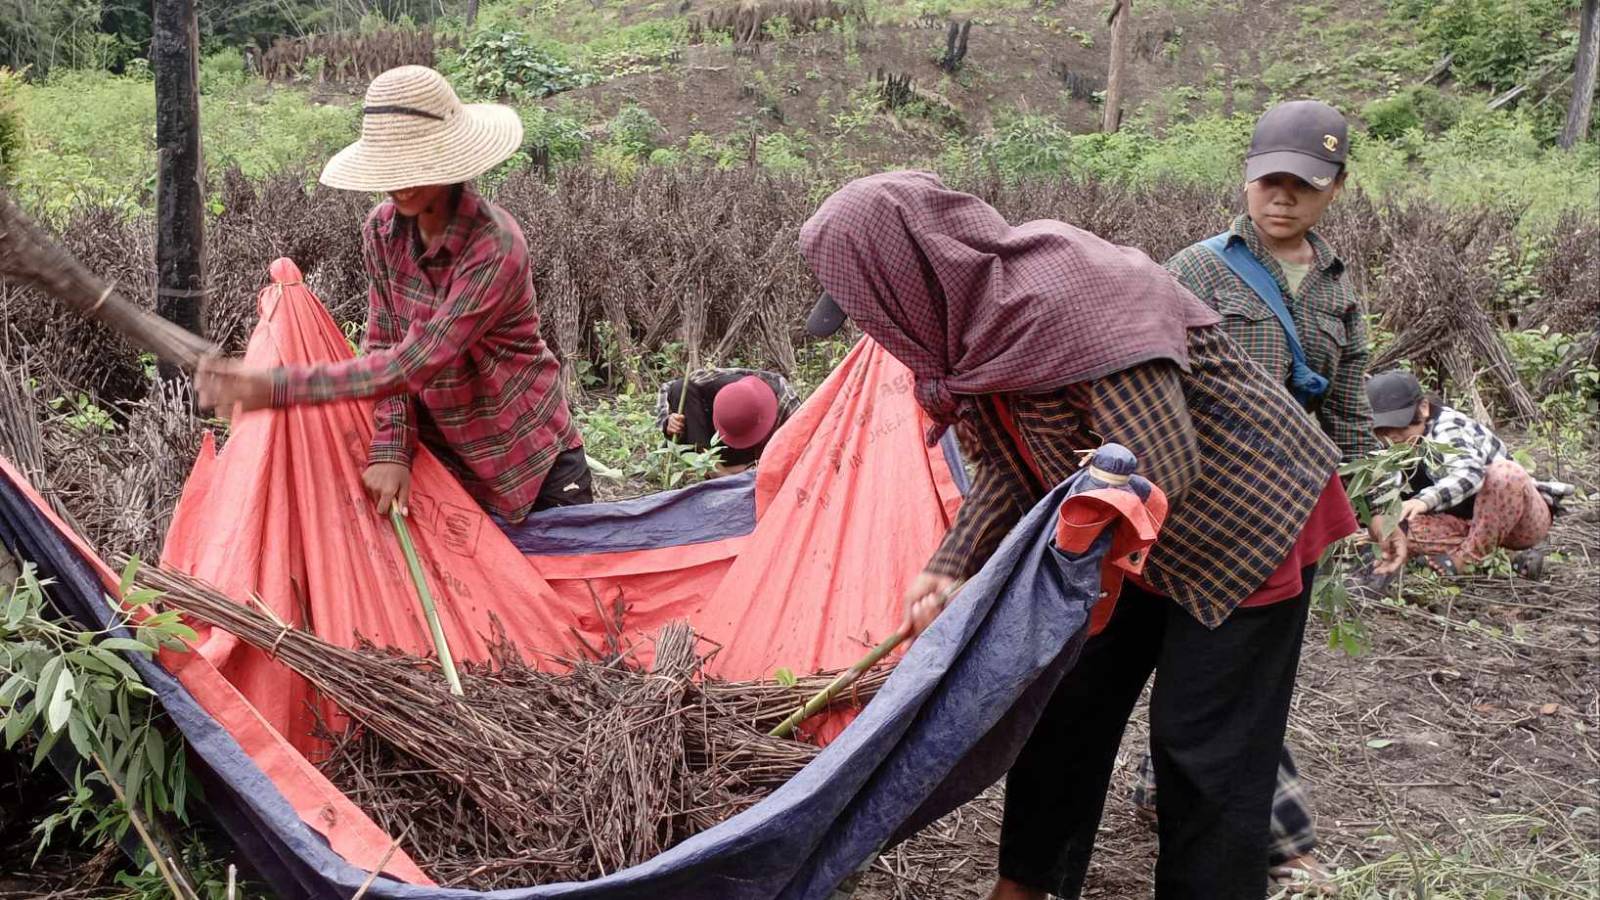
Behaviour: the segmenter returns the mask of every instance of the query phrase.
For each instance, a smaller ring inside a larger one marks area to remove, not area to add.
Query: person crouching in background
[[[689,375],[686,397],[683,378],[663,384],[656,405],[656,425],[669,440],[703,451],[719,444],[719,461],[713,477],[740,473],[756,463],[774,432],[799,408],[799,398],[783,376],[772,372],[738,368],[709,368],[695,371]]]

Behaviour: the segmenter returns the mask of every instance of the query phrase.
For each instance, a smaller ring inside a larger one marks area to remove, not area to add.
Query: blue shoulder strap
[[[1272,310],[1284,331],[1292,359],[1292,364],[1289,387],[1296,398],[1304,405],[1326,393],[1329,386],[1327,379],[1310,368],[1306,361],[1293,319],[1286,305],[1277,281],[1250,250],[1243,240],[1227,231],[1200,242],[1203,246],[1216,255]]]

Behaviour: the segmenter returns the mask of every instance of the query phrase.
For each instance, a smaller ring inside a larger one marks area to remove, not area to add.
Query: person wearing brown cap
[[[756,463],[774,432],[799,408],[799,399],[785,378],[777,373],[740,368],[707,368],[689,374],[686,397],[684,378],[664,383],[657,398],[656,425],[667,438],[702,451],[719,444],[717,475],[737,474]]]
[[[1381,449],[1362,381],[1370,354],[1362,304],[1334,250],[1315,230],[1328,208],[1338,198],[1347,179],[1348,126],[1335,108],[1314,100],[1300,100],[1275,105],[1258,118],[1244,165],[1246,211],[1233,219],[1228,230],[1178,252],[1165,264],[1195,295],[1222,314],[1222,328],[1311,414],[1349,462]],[[1276,880],[1327,889],[1332,879],[1314,857],[1316,842],[1309,804],[1288,746],[1284,747],[1272,820],[1272,843],[1267,869]],[[1156,782],[1147,756],[1134,797],[1144,817],[1153,818]],[[1403,557],[1405,536],[1377,521],[1370,525],[1389,562]]]
[[[248,409],[376,398],[375,427],[363,481],[382,515],[394,507],[405,513],[410,493],[410,464],[419,439],[454,472],[480,505],[504,522],[518,523],[531,511],[592,501],[591,477],[554,357],[541,336],[527,242],[515,219],[472,189],[470,181],[507,159],[522,144],[522,126],[514,109],[494,104],[462,104],[444,77],[423,66],[404,66],[384,72],[371,83],[364,99],[361,138],[338,153],[325,165],[320,181],[334,188],[388,194],[362,225],[363,257],[370,288],[364,355],[352,360],[307,367],[259,368],[220,358],[203,362],[196,377],[202,403],[211,407]]]
[[[917,401],[931,418],[930,443],[952,426],[976,470],[953,527],[904,596],[904,627],[915,636],[933,621],[952,582],[977,572],[1027,510],[1079,467],[1079,452],[1112,440],[1136,453],[1142,474],[1167,492],[1172,509],[1139,577],[1115,601],[1058,684],[1009,773],[994,900],[1075,899],[1082,892],[1112,772],[1129,716],[1152,672],[1151,726],[1155,763],[1163,781],[1156,897],[1261,900],[1273,789],[1310,597],[1310,575],[1322,550],[1349,530],[1310,531],[1306,522],[1350,506],[1334,473],[1339,451],[1302,409],[1217,326],[1220,317],[1145,255],[1055,220],[1012,224],[977,197],[947,189],[933,174],[898,172],[855,180],[828,198],[800,231],[801,252],[825,290],[807,324],[814,335],[836,329],[847,317],[913,372]]]

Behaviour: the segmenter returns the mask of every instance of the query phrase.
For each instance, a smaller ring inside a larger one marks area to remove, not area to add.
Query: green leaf
[[[73,717],[68,720],[68,735],[73,746],[82,758],[88,759],[94,754],[94,748],[91,742],[91,733],[81,718]]]
[[[155,652],[155,648],[148,644],[134,639],[115,637],[111,637],[103,640],[97,645],[101,648],[110,651],[120,651],[150,654]]]
[[[122,772],[126,764],[131,744],[126,738],[117,740],[114,744],[114,748],[109,759],[104,760],[107,769],[113,774]]]
[[[20,695],[29,682],[25,674],[21,672],[16,672],[0,686],[0,707],[10,707]]]
[[[142,607],[151,604],[162,596],[160,592],[152,589],[140,588],[124,593],[123,598],[123,606],[130,608]]]
[[[50,732],[59,732],[66,725],[73,709],[72,701],[76,682],[73,673],[69,670],[62,670],[58,678],[46,712],[46,726]]]
[[[80,649],[67,654],[68,661],[80,667],[96,673],[109,675],[114,673],[109,666],[90,652],[90,648]]]
[[[156,772],[164,770],[165,762],[165,748],[164,737],[159,730],[153,727],[147,727],[145,731],[145,751],[148,757],[151,771]]]
[[[794,687],[797,683],[797,679],[792,670],[786,667],[780,667],[774,671],[773,676],[775,682],[784,687]]]
[[[53,699],[56,684],[63,670],[64,661],[62,657],[54,656],[47,660],[40,671],[36,684],[35,695],[42,707],[47,704]]]
[[[6,717],[4,731],[5,745],[7,749],[14,747],[22,735],[26,733],[36,719],[38,708],[35,700],[31,700],[19,710],[11,713]]]
[[[143,755],[135,753],[130,757],[123,784],[123,790],[130,807],[136,804],[140,789],[143,785],[145,776]]]
[[[22,590],[15,590],[11,594],[6,611],[6,624],[8,628],[16,628],[27,614],[29,607],[29,595]]]
[[[60,736],[60,732],[52,732],[46,731],[39,740],[32,763],[32,768],[36,770],[48,755]]]
[[[1367,740],[1366,745],[1369,749],[1380,750],[1390,746],[1395,743],[1392,739],[1382,738]]]
[[[97,646],[91,650],[97,659],[113,670],[118,675],[129,681],[138,682],[140,678],[133,668],[116,653],[105,649],[101,646]]]
[[[140,624],[142,628],[157,628],[177,621],[179,614],[176,610],[164,610],[164,611],[153,614],[144,619]]]

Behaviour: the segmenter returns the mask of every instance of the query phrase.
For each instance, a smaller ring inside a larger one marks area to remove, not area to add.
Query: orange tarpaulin
[[[714,674],[732,679],[767,678],[777,666],[799,672],[847,666],[898,624],[898,593],[936,548],[960,501],[946,450],[923,446],[926,420],[912,396],[910,373],[876,345],[863,341],[772,440],[755,477],[707,483],[657,498],[536,514],[517,529],[519,543],[540,545],[526,555],[479,509],[440,462],[420,448],[413,466],[412,531],[452,649],[459,660],[485,660],[495,624],[532,660],[575,655],[583,643],[602,647],[619,607],[623,631],[647,661],[649,642],[635,640],[673,619],[687,619],[720,648],[711,663]],[[220,453],[208,439],[177,508],[164,551],[162,564],[205,578],[239,601],[254,597],[286,623],[347,647],[362,638],[425,656],[433,647],[392,528],[364,495],[360,480],[373,427],[371,402],[351,401],[242,414]],[[247,700],[252,714],[301,751],[315,750],[313,695],[306,683],[262,652],[213,629],[202,633],[199,664],[224,676],[228,685],[184,682],[214,716]],[[260,317],[245,359],[254,365],[304,365],[349,358],[351,348],[290,260],[279,259],[258,301]],[[301,817],[340,846],[372,841],[365,818],[340,837],[353,809],[323,816],[306,807]],[[234,732],[251,756],[283,754],[280,738]]]

